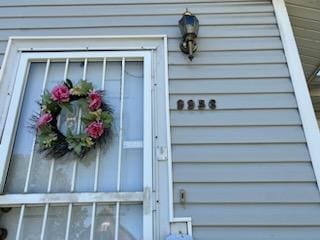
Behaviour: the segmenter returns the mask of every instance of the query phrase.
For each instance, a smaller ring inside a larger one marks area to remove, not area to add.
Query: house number
[[[217,106],[216,105],[216,100],[214,99],[210,99],[206,105],[206,101],[202,99],[198,100],[197,105],[196,102],[193,100],[191,99],[186,102],[187,108],[187,110],[195,110],[196,108],[199,110],[205,110],[207,105],[211,110],[215,110]],[[185,108],[185,104],[184,100],[180,99],[177,102],[177,110],[184,110]]]

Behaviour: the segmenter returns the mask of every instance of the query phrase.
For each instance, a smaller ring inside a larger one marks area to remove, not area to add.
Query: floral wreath
[[[67,79],[64,83],[54,87],[51,92],[45,90],[40,103],[41,111],[40,116],[33,116],[34,126],[37,132],[37,140],[41,152],[45,151],[48,157],[59,158],[70,152],[74,152],[80,158],[84,157],[91,149],[95,147],[97,143],[106,143],[107,138],[111,136],[111,130],[113,118],[111,108],[103,100],[103,95],[101,91],[94,90],[92,83],[85,80],[82,80],[74,86],[71,80]],[[81,110],[81,123],[84,127],[84,132],[80,132],[79,134],[73,134],[70,128],[68,126],[66,136],[58,129],[58,117],[64,107],[70,112],[73,113],[73,108],[71,104],[74,101],[79,101],[78,105]]]

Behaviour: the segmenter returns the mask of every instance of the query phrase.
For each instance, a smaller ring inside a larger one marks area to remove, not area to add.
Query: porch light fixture
[[[197,50],[197,46],[196,39],[198,34],[199,28],[199,22],[196,16],[194,15],[186,9],[186,11],[183,15],[181,19],[179,21],[179,25],[180,31],[182,35],[182,40],[180,44],[180,48],[183,53],[188,54],[188,58],[189,58],[191,62],[193,58],[193,53]]]

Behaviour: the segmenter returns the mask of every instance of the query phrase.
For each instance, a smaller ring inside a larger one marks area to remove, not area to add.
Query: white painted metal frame
[[[77,161],[74,161],[70,193],[62,194],[54,194],[50,193],[51,187],[51,183],[49,180],[47,193],[39,194],[27,194],[34,149],[34,143],[33,145],[28,167],[27,178],[24,189],[24,194],[9,194],[0,196],[0,205],[21,205],[21,208],[16,237],[16,239],[20,239],[21,228],[26,204],[45,204],[44,215],[40,239],[44,239],[48,209],[50,204],[59,203],[68,203],[68,208],[67,227],[65,237],[66,240],[69,238],[69,229],[73,203],[84,203],[88,202],[93,203],[92,214],[92,224],[90,234],[90,239],[93,239],[94,223],[94,215],[97,202],[116,202],[116,229],[115,240],[119,240],[117,232],[119,226],[120,202],[143,202],[143,236],[147,239],[152,239],[153,235],[153,221],[151,205],[152,178],[152,127],[151,104],[151,53],[147,51],[126,51],[108,52],[103,51],[99,52],[58,52],[52,53],[44,52],[38,53],[22,53],[17,78],[13,92],[13,96],[8,113],[8,119],[19,119],[24,90],[26,85],[26,78],[31,61],[47,60],[43,87],[43,91],[47,81],[50,61],[57,59],[66,59],[65,73],[64,76],[66,79],[68,68],[69,58],[85,58],[84,64],[83,79],[86,79],[87,66],[88,58],[103,58],[103,71],[102,86],[104,86],[107,59],[122,59],[121,94],[121,107],[119,149],[117,184],[117,192],[113,193],[103,193],[97,192],[98,170],[99,164],[100,150],[98,149],[96,160],[94,189],[94,193],[74,193],[76,173],[77,169]],[[124,103],[125,65],[126,58],[138,58],[143,60],[144,72],[144,139],[142,143],[136,143],[132,146],[138,146],[143,145],[143,182],[144,192],[120,192],[120,186],[122,142],[123,103]],[[4,129],[4,138],[1,146],[5,151],[1,160],[8,168],[17,125],[17,121],[6,121],[6,125]],[[7,169],[3,167],[1,180],[5,178]],[[49,171],[53,170],[54,160],[53,160]],[[80,132],[80,121],[76,130]],[[52,176],[48,178],[52,181]],[[4,184],[3,180],[2,189]]]
[[[17,206],[24,204],[40,205],[47,204],[64,204],[75,203],[74,200],[75,198],[80,203],[93,203],[91,202],[100,203],[128,202],[142,202],[144,199],[144,192],[111,192],[107,193],[103,192],[97,192],[95,193],[39,193],[25,194],[22,199],[20,194],[9,194],[1,196],[0,200],[0,204],[2,207]]]
[[[307,84],[301,62],[298,50],[291,25],[287,10],[285,4],[284,0],[273,0],[273,4],[279,28],[282,41],[293,86],[300,114],[305,135],[310,155],[318,186],[320,192],[320,146],[319,148],[320,140],[320,134],[318,126],[317,121],[313,108]]]
[[[124,107],[124,89],[125,83],[124,79],[125,71],[125,59],[123,58],[122,57],[121,72],[120,94],[120,113],[119,134],[119,141],[118,156],[117,177],[117,191],[120,191],[121,179],[121,165],[122,159],[123,139],[123,121],[124,115],[123,117]],[[116,211],[115,232],[115,240],[118,239],[119,233],[118,231],[119,227],[120,204],[121,203],[117,202],[116,207]]]

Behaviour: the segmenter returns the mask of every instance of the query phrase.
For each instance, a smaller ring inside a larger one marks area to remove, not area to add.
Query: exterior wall
[[[0,57],[2,58],[9,36],[68,35],[168,34],[171,123],[172,138],[174,186],[174,210],[177,217],[192,216],[194,239],[236,239],[240,240],[263,239],[317,239],[320,232],[320,198],[309,156],[278,30],[271,2],[267,0],[192,0],[141,0],[95,1],[59,1],[22,1],[15,0],[0,2]],[[186,7],[199,17],[200,23],[199,49],[192,63],[179,51],[179,41],[180,35],[177,23]],[[176,111],[176,101],[180,100],[216,99],[217,110]],[[186,204],[179,204],[179,189],[186,190]]]

